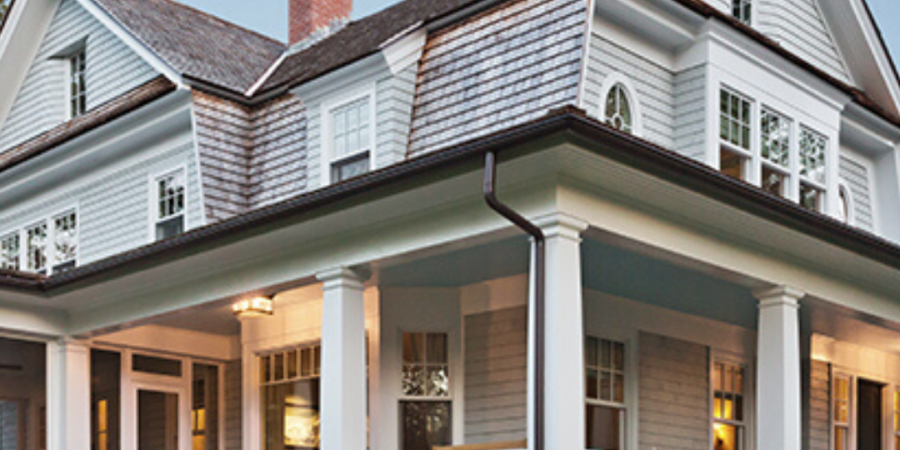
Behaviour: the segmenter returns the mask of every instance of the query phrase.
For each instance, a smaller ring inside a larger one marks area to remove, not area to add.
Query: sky
[[[231,21],[273,37],[285,42],[287,34],[287,0],[253,0],[249,2],[245,0],[180,0],[183,2]],[[900,65],[900,0],[867,0],[870,6],[887,43],[893,55],[896,63]],[[357,19],[369,15],[397,2],[397,0],[355,0],[353,18]],[[247,7],[250,3],[254,4],[252,8]]]

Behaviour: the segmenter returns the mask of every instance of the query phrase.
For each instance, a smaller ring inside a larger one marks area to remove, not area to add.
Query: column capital
[[[775,306],[786,306],[799,308],[799,301],[806,296],[806,293],[798,289],[786,285],[772,288],[761,289],[753,292],[754,297],[758,299],[760,308],[765,308]]]
[[[581,241],[581,233],[588,229],[588,222],[571,215],[559,212],[552,213],[537,217],[533,219],[535,225],[541,228],[547,238],[551,238],[560,237],[578,241]]]
[[[346,267],[337,267],[321,271],[316,274],[316,278],[324,284],[323,289],[327,290],[341,287],[362,289],[365,277],[357,271],[352,270]]]
[[[60,337],[50,342],[55,345],[57,351],[64,352],[88,352],[90,348],[90,345],[88,341],[66,336],[67,337]]]

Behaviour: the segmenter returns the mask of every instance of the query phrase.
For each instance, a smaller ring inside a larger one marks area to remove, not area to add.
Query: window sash
[[[70,91],[69,95],[70,101],[70,115],[72,119],[82,115],[86,112],[86,58],[85,51],[83,48],[69,58],[70,82]]]
[[[260,386],[266,386],[278,385],[319,378],[321,377],[321,343],[296,347],[281,351],[258,355],[258,359],[260,367]],[[280,378],[277,365],[279,360],[281,361]],[[291,367],[293,361],[295,366]]]
[[[363,97],[344,104],[331,110],[332,130],[331,140],[332,144],[332,162],[337,161],[356,154],[371,150],[372,142],[372,125],[370,106],[370,95]]]

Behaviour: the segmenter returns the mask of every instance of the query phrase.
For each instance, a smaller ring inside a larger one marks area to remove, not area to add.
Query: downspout
[[[533,237],[534,265],[533,281],[534,291],[534,313],[535,335],[534,364],[535,369],[534,428],[533,450],[544,450],[544,398],[545,391],[544,378],[545,364],[544,360],[545,352],[544,338],[545,330],[544,318],[545,304],[546,240],[544,234],[541,229],[500,201],[496,195],[496,156],[494,151],[488,151],[485,155],[485,167],[483,191],[484,198],[489,207],[527,233]]]

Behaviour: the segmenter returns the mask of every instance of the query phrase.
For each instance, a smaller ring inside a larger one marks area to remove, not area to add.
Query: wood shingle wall
[[[805,364],[803,389],[804,401],[803,450],[830,450],[830,404],[831,368],[829,363],[815,360],[807,360]]]
[[[587,2],[583,0],[521,0],[505,3],[432,34],[428,39],[419,76],[409,153],[413,155],[446,147],[543,116],[551,109],[577,103],[585,27]]]

